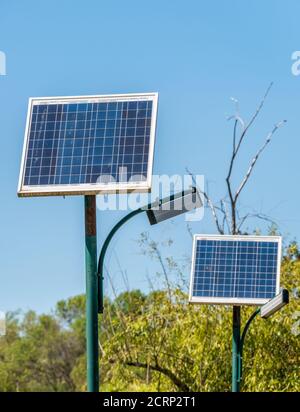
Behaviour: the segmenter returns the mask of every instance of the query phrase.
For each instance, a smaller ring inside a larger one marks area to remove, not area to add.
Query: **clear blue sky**
[[[289,122],[277,135],[261,159],[241,200],[242,204],[270,215],[278,221],[281,231],[290,238],[300,238],[299,187],[300,78],[291,74],[291,53],[300,49],[300,1],[254,0],[201,1],[197,0],[177,1],[105,0],[70,1],[2,0],[0,7],[0,49],[7,55],[7,76],[0,76],[0,168],[1,172],[0,255],[0,310],[34,309],[40,312],[50,310],[57,300],[84,292],[83,201],[82,197],[18,199],[16,193],[28,98],[34,96],[98,94],[159,91],[159,109],[154,172],[162,174],[184,173],[186,165],[196,173],[204,174],[210,186],[210,192],[216,199],[225,193],[224,177],[231,144],[232,125],[226,121],[226,116],[232,113],[231,95],[239,99],[242,113],[248,119],[271,80],[275,83],[264,109],[245,146],[236,170],[236,176],[244,172],[256,148],[276,121],[286,118]],[[127,272],[131,287],[147,287],[145,277],[155,269],[151,261],[138,255],[139,249],[134,241],[143,230],[150,230],[154,239],[174,238],[173,252],[178,258],[191,253],[191,242],[182,217],[150,229],[144,216],[140,216],[118,235],[108,255],[107,265],[118,289],[122,288],[117,260]],[[103,240],[109,229],[122,214],[102,211],[98,216],[99,241]],[[203,221],[192,224],[193,233],[214,233],[215,229],[207,212]]]

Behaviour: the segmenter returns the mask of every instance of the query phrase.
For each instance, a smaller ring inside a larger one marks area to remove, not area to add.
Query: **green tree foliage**
[[[83,311],[74,311],[74,307],[83,301],[83,297],[77,297],[65,302],[59,302],[57,306],[58,315],[38,315],[31,311],[22,316],[18,314],[10,314],[7,319],[7,334],[0,339],[0,391],[76,391],[76,383],[72,377],[72,373],[80,358],[84,353],[84,329],[77,326],[83,319]],[[69,325],[65,324],[66,319]]]
[[[231,308],[219,306],[192,306],[187,303],[187,295],[178,289],[172,289],[171,300],[167,291],[155,291],[140,300],[139,313],[124,313],[117,302],[112,302],[107,308],[103,341],[102,363],[106,371],[102,378],[105,390],[139,390],[141,384],[141,390],[181,391],[229,391],[231,382]],[[295,315],[299,309],[299,298],[292,294],[291,301],[288,306],[268,320],[264,320],[258,317],[252,325],[245,342],[244,359],[243,391],[299,391],[300,361],[300,338],[294,330]],[[300,262],[286,257],[283,264],[282,285],[292,291],[296,289],[300,276]],[[242,311],[244,324],[254,309],[249,308]],[[128,301],[130,294],[122,297]]]
[[[101,389],[109,391],[229,391],[231,379],[231,308],[222,306],[194,305],[187,304],[187,294],[175,283],[168,279],[166,288],[145,294],[137,290],[122,293],[112,300],[105,300],[105,313],[100,323]],[[38,315],[31,311],[23,316],[19,313],[11,313],[7,318],[7,335],[0,338],[0,391],[86,391],[85,326],[85,296],[77,296],[58,303],[53,314],[47,315]],[[290,290],[291,303],[267,321],[257,317],[249,331],[245,343],[242,391],[300,391],[300,363],[299,290],[300,268],[299,249],[293,242],[287,249],[282,264],[282,285]],[[166,277],[174,268],[174,261],[159,254],[155,256],[160,259]],[[241,313],[244,324],[254,308],[244,308]],[[152,252],[158,248],[152,242]]]

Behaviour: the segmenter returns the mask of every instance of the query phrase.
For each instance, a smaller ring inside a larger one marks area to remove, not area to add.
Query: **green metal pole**
[[[96,196],[85,196],[85,249],[86,271],[86,339],[87,361],[87,388],[88,392],[99,392],[99,360],[98,337],[98,300],[97,277],[97,247],[96,224]]]
[[[241,322],[240,315],[240,306],[233,306],[233,316],[232,351],[232,392],[240,392],[240,373],[239,369],[240,365],[240,326]]]

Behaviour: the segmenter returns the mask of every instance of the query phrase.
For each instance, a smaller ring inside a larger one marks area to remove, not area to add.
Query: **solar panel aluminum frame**
[[[199,297],[193,296],[193,290],[195,270],[197,241],[200,240],[228,240],[241,241],[278,242],[277,270],[276,277],[276,296],[280,291],[280,269],[282,250],[282,238],[279,236],[259,236],[237,235],[207,235],[195,234],[193,240],[192,260],[189,293],[189,303],[208,304],[233,305],[233,306],[250,305],[261,306],[270,301],[270,299],[248,298],[239,298],[217,297]]]
[[[29,98],[24,140],[21,162],[17,193],[19,197],[48,196],[83,195],[90,195],[116,193],[126,193],[135,192],[142,193],[151,191],[155,139],[158,101],[158,93],[152,92],[150,93],[138,93],[122,94],[100,95],[71,96],[41,97],[33,97]],[[122,101],[131,101],[142,100],[147,100],[152,101],[152,116],[150,129],[149,154],[147,177],[146,181],[136,182],[120,182],[104,184],[105,183],[99,183],[56,185],[24,186],[26,159],[29,141],[29,134],[31,123],[32,112],[34,104],[45,104],[49,103],[54,104],[70,103],[74,102],[83,103],[89,103],[97,101],[109,102]]]

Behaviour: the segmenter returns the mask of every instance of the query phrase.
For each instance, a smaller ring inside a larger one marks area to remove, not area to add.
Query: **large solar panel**
[[[245,304],[262,305],[279,293],[280,262],[281,256],[281,238],[276,236],[229,236],[195,235],[194,240],[190,292],[189,301],[196,303],[227,304],[241,305]]]
[[[150,191],[151,183],[157,108],[157,93],[143,94],[45,98],[30,98],[29,103],[24,145],[18,191],[19,196],[32,196],[66,194],[88,194],[118,192],[135,190],[142,191]]]

